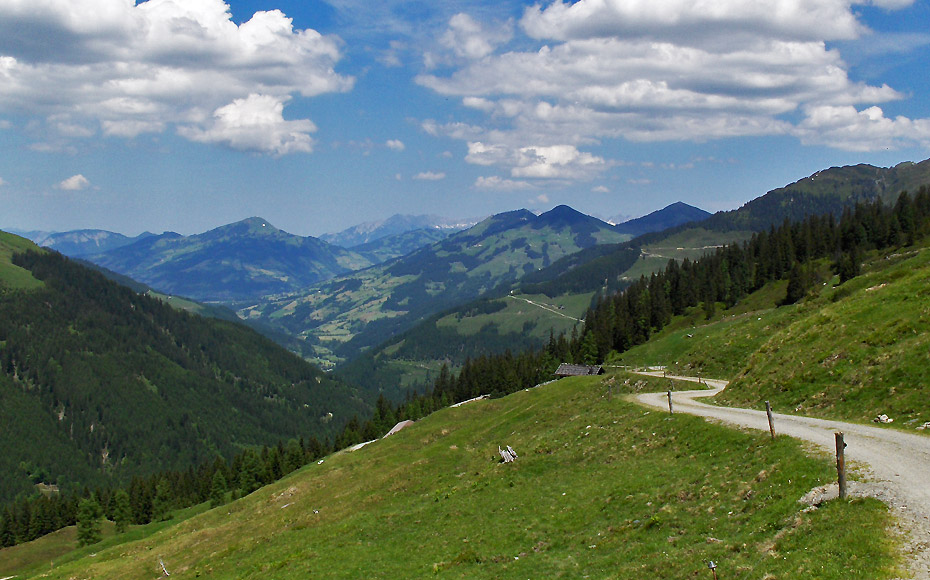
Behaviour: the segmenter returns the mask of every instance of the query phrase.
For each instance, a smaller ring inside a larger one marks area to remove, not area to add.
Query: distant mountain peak
[[[256,229],[258,230],[267,228],[270,232],[279,230],[262,217],[254,216],[228,225],[233,227],[238,226],[247,226],[251,229]]]
[[[710,216],[709,212],[682,202],[678,201],[645,216],[624,222],[615,226],[617,231],[637,236],[647,233],[660,231],[687,223],[703,220]]]
[[[277,228],[262,217],[254,216],[239,221],[217,227],[202,234],[191,236],[192,238],[213,239],[217,239],[229,236],[233,236],[237,237],[244,236],[254,237],[277,236],[283,235],[289,237],[293,235]]]
[[[537,219],[542,223],[551,224],[557,224],[568,225],[592,221],[597,219],[582,213],[567,205],[562,204],[557,206],[550,210],[539,215]]]

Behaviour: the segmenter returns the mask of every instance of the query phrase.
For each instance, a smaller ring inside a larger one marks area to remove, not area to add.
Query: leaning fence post
[[[667,392],[669,411],[670,415],[673,414],[672,394],[672,390],[668,390]]]
[[[773,415],[770,403],[769,401],[765,401],[767,415],[768,419],[769,427],[772,439],[775,439],[774,420]]]
[[[844,450],[846,446],[844,439],[844,434],[840,432],[835,433],[836,451],[836,461],[838,476],[839,498],[843,500],[846,496],[846,483],[845,460]]]

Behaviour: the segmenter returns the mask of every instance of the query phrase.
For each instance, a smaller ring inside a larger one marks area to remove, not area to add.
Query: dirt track
[[[859,493],[877,497],[890,506],[909,538],[905,550],[913,577],[919,580],[930,580],[930,437],[906,433],[886,428],[776,413],[774,421],[776,434],[783,434],[811,442],[831,453],[835,453],[835,432],[843,432],[847,446],[845,453],[847,461],[868,474],[869,485],[861,487]],[[744,427],[769,431],[766,411],[712,406],[695,401],[696,397],[714,396],[726,387],[728,381],[704,380],[710,390],[672,391],[673,411],[707,417]],[[667,393],[647,393],[633,396],[634,400],[647,406],[668,410]],[[670,376],[674,379],[697,382],[698,378]],[[663,372],[647,372],[642,374],[663,377]]]

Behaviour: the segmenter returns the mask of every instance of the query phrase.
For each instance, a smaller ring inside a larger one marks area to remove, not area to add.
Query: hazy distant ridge
[[[353,248],[379,240],[386,237],[424,229],[433,229],[453,232],[466,229],[481,221],[481,218],[456,220],[434,215],[406,215],[396,214],[388,218],[359,224],[336,233],[329,233],[319,236],[320,239],[329,243],[346,248]]]
[[[262,218],[255,217],[214,229],[202,234],[187,236],[172,233],[150,237],[108,252],[86,256],[91,262],[135,279],[163,292],[185,296],[203,301],[226,301],[250,300],[270,295],[296,291],[347,272],[370,266],[372,262],[359,254],[330,244],[313,237],[302,237],[279,230]]]

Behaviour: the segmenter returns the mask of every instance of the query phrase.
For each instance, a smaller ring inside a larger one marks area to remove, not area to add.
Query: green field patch
[[[453,328],[461,336],[474,336],[491,325],[501,334],[528,332],[542,340],[546,340],[551,329],[557,336],[560,332],[570,333],[572,329],[584,315],[589,306],[593,292],[577,295],[569,295],[553,299],[543,295],[530,295],[516,294],[493,301],[505,306],[493,312],[470,315],[466,312],[457,312],[441,318],[436,323],[438,327]]]
[[[753,233],[740,231],[722,232],[695,228],[687,230],[664,239],[660,243],[644,245],[642,249],[642,258],[623,274],[623,278],[629,280],[636,280],[643,276],[649,277],[652,273],[663,270],[667,265],[669,260],[673,259],[680,262],[685,259],[696,261],[706,254],[715,252],[719,247],[736,242],[741,243],[749,239]]]

